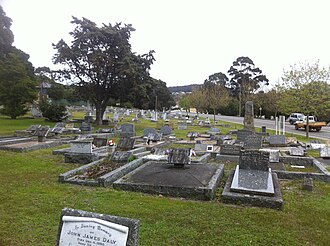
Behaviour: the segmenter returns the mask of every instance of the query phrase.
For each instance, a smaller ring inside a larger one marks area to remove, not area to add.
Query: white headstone
[[[84,217],[66,216],[62,217],[63,224],[60,236],[59,246],[87,245],[94,246],[101,245],[105,246],[116,245],[126,245],[127,240],[128,236],[128,232],[129,228],[125,226],[102,220],[97,218]]]

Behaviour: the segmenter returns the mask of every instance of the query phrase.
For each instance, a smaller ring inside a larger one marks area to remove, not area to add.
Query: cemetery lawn
[[[0,191],[1,196],[0,211],[0,245],[51,246],[55,245],[56,241],[61,211],[65,207],[138,219],[140,220],[140,245],[328,245],[329,241],[330,215],[330,184],[314,181],[314,191],[310,192],[301,190],[302,181],[281,181],[284,204],[284,211],[270,209],[227,205],[221,203],[220,196],[224,184],[224,180],[217,192],[216,199],[208,202],[183,200],[139,193],[120,191],[108,188],[82,186],[58,183],[58,175],[74,168],[76,165],[63,163],[63,156],[52,155],[52,148],[24,153],[17,153],[5,151],[0,151],[0,178],[1,182]],[[226,165],[226,177],[233,165]]]
[[[314,181],[314,191],[310,192],[301,190],[302,181],[281,181],[281,187],[284,203],[283,211],[261,208],[227,205],[221,202],[220,196],[230,170],[236,166],[230,162],[225,164],[225,175],[213,201],[191,201],[146,194],[114,190],[109,188],[95,187],[90,187],[59,183],[58,175],[74,168],[78,165],[65,163],[62,156],[52,154],[52,148],[24,153],[18,153],[0,150],[0,198],[0,245],[53,246],[56,242],[61,211],[65,207],[132,218],[140,220],[140,245],[329,245],[330,211],[330,183]],[[0,115],[0,136],[13,135],[16,130],[23,130],[34,124],[48,125],[52,127],[55,123],[47,122],[42,119],[32,119],[25,117],[13,120]],[[142,119],[134,126],[138,136],[142,134],[144,128],[150,127],[159,129],[161,125]],[[205,132],[209,129],[196,126],[190,127],[186,130],[177,131],[177,125],[173,124],[177,138],[185,138],[189,131]],[[219,127],[224,135],[231,129],[242,129],[241,125],[231,124],[231,128]],[[298,141],[308,141],[299,136]],[[131,118],[126,121],[131,122]]]

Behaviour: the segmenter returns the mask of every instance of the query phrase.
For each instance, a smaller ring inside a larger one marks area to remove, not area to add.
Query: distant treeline
[[[176,92],[191,92],[198,87],[202,86],[199,84],[190,84],[192,85],[176,86],[168,87],[168,88],[171,93]]]

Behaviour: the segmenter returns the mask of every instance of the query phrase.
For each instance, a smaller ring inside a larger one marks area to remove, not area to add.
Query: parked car
[[[297,121],[303,121],[304,117],[304,114],[300,113],[293,113],[289,116],[288,120],[291,125],[295,123]]]

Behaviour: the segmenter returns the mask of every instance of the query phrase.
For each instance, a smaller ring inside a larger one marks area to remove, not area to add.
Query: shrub
[[[42,102],[40,105],[40,109],[42,113],[43,117],[44,117],[50,121],[59,122],[57,121],[62,121],[68,117],[68,116],[66,112],[66,107],[63,105],[55,104],[47,102]]]

